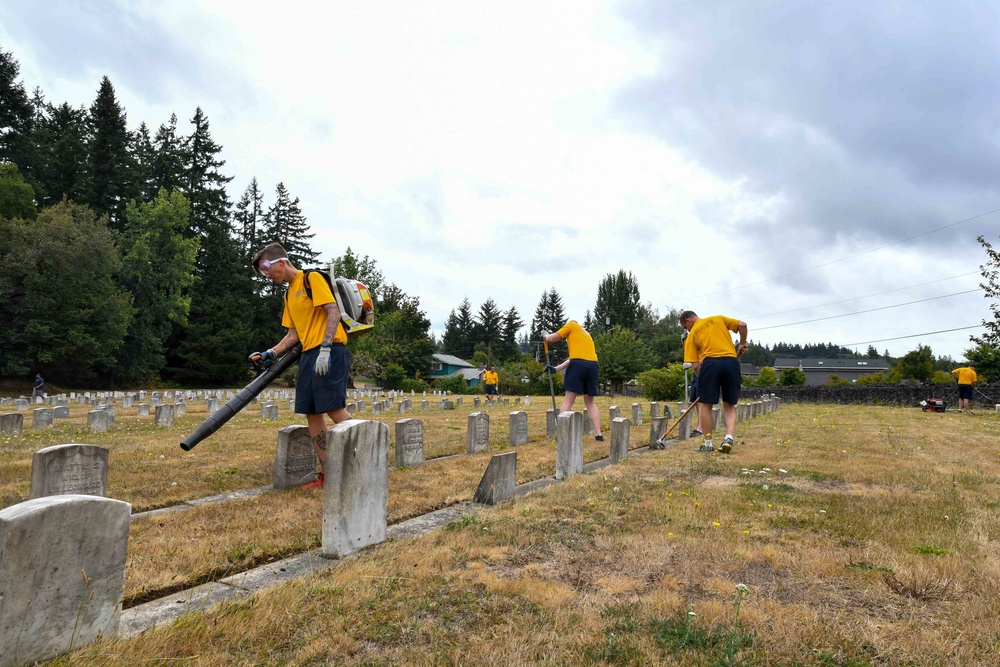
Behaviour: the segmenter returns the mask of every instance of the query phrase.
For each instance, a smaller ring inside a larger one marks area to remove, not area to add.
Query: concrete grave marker
[[[480,402],[481,404],[480,398],[477,396],[473,398],[473,408],[477,410],[480,406]]]
[[[322,540],[322,554],[327,557],[343,557],[366,546],[385,541],[387,527],[389,429],[387,425],[375,421],[347,420],[332,427],[327,434],[328,443],[324,493]]]
[[[649,438],[649,449],[664,449],[665,445],[659,443],[660,438],[664,436],[665,432],[669,425],[669,417],[664,416],[651,419],[650,433]]]
[[[278,418],[278,405],[272,401],[268,401],[260,405],[261,416],[264,421],[276,421]]]
[[[620,417],[620,407],[616,405],[609,406],[609,421],[613,421],[615,419]]]
[[[578,412],[561,412],[557,418],[556,468],[555,476],[558,481],[583,472],[583,427],[584,415]]]
[[[69,410],[68,406],[59,405],[53,408],[53,415],[54,419],[64,419],[69,418]]]
[[[219,400],[217,397],[214,397],[206,399],[206,409],[208,414],[211,415],[215,413],[219,408]]]
[[[515,411],[510,413],[509,418],[509,442],[510,446],[516,446],[528,443],[528,416],[526,412],[522,411]]]
[[[632,412],[632,416],[631,421],[633,426],[642,425],[642,408],[641,404],[637,403],[633,403],[631,406]]]
[[[23,429],[23,415],[19,413],[6,413],[0,416],[0,435],[5,435],[15,437],[20,437]]]
[[[276,455],[274,465],[273,488],[277,490],[301,486],[312,481],[316,478],[317,457],[311,441],[308,427],[300,425],[291,425],[279,429],[277,439]]]
[[[590,435],[594,434],[594,427],[592,422],[590,418],[590,414],[588,409],[584,407],[583,414],[583,435]]]
[[[129,504],[118,500],[80,495],[66,495],[31,500],[0,510],[0,629],[0,667],[17,667],[52,658],[73,648],[84,646],[99,638],[113,638],[118,631],[124,587],[126,557],[131,508]]]
[[[515,496],[516,478],[516,452],[510,452],[492,456],[487,468],[474,494],[474,502],[490,505],[494,505],[511,499]]]
[[[150,412],[150,405],[147,403],[139,403],[137,407],[137,412],[138,416],[149,416]]]
[[[100,496],[107,496],[108,449],[102,447],[84,444],[65,444],[44,448],[33,453],[32,460],[31,477],[29,497],[33,499],[55,495],[74,494]]]
[[[19,398],[14,400],[15,406],[15,410],[20,411],[26,411],[30,405],[26,399]]]
[[[546,411],[546,433],[548,438],[555,438],[557,433],[557,420],[558,412],[554,409],[550,409]]]
[[[467,454],[489,451],[489,438],[490,422],[488,413],[478,412],[474,412],[469,415],[468,419],[467,442]]]
[[[108,413],[103,409],[89,410],[87,416],[88,432],[95,433],[106,432],[109,424]]]
[[[186,414],[186,402],[178,402],[175,406],[175,416],[180,416]]]
[[[175,406],[172,404],[162,404],[155,407],[154,424],[160,427],[169,427],[173,425],[175,410]]]
[[[660,406],[659,402],[650,402],[650,421],[660,417]]]
[[[395,463],[397,468],[417,466],[423,462],[424,446],[424,426],[422,420],[411,418],[406,418],[395,422]]]
[[[617,464],[626,458],[628,454],[630,431],[629,419],[615,416],[611,421],[611,437],[610,458],[611,464]]]
[[[54,408],[37,408],[33,410],[33,428],[46,428],[50,426],[54,417]]]

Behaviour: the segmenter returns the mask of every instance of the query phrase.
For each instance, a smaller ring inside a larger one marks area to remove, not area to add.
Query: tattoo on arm
[[[326,330],[324,334],[324,342],[332,342],[336,334],[341,318],[341,314],[339,308],[335,302],[322,305],[328,316]]]
[[[327,438],[326,440],[327,432],[325,431],[313,437],[313,442],[316,448],[320,450],[325,451],[327,446]]]

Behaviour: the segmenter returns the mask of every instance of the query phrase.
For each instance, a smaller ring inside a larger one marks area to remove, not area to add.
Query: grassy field
[[[94,644],[60,662],[81,665],[478,664],[851,665],[995,665],[1000,647],[1000,618],[995,609],[1000,589],[1000,419],[995,413],[924,413],[912,408],[785,405],[776,413],[741,424],[732,456],[696,454],[686,445],[630,458],[623,464],[571,479],[416,539],[370,548],[332,569],[134,638]],[[2,443],[2,496],[6,505],[25,495],[31,451],[46,445],[80,440],[111,448],[110,493],[143,509],[219,492],[269,483],[276,427],[298,421],[289,416],[277,425],[246,413],[189,454],[180,451],[177,437],[201,419],[196,412],[165,431],[121,418],[116,432],[61,440],[54,431]],[[126,598],[133,602],[319,545],[321,494],[296,489],[134,522],[130,537]],[[390,473],[390,523],[470,496],[490,456],[485,454],[435,462]],[[518,482],[553,474],[554,446],[544,438],[544,400],[536,399],[530,409],[531,443],[518,448]],[[425,414],[428,450],[443,454],[464,452],[467,408]],[[506,409],[493,408],[492,453],[506,444]],[[606,457],[609,444],[586,439],[585,459]],[[645,444],[648,424],[632,429],[633,446]],[[610,399],[601,401],[605,421]]]

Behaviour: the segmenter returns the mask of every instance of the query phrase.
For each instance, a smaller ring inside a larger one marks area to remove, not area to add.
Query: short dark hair
[[[681,313],[679,317],[679,322],[683,325],[684,322],[692,318],[697,317],[697,315],[694,311],[686,310]]]
[[[287,252],[280,243],[275,242],[265,246],[256,253],[252,261],[252,265],[255,272],[262,275],[258,264],[263,260],[288,259]]]

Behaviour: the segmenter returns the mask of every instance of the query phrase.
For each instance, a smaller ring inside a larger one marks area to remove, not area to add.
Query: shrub
[[[428,384],[423,380],[406,378],[401,382],[400,387],[401,390],[406,391],[422,392],[428,390]]]
[[[653,401],[679,400],[683,397],[684,381],[683,368],[681,364],[670,364],[666,368],[652,369],[639,374],[637,378],[641,389],[646,397]]]
[[[761,368],[755,384],[755,386],[764,387],[768,387],[776,385],[778,381],[777,375],[774,369],[768,366],[765,366]]]
[[[470,394],[477,393],[477,390],[471,388],[462,376],[457,374],[443,378],[440,382],[440,388],[453,394]]]
[[[384,367],[383,376],[383,380],[382,384],[385,389],[399,389],[406,378],[406,370],[400,365],[395,363],[391,363]]]
[[[840,378],[836,373],[829,375],[827,380],[823,385],[830,386],[834,386],[847,385],[852,383],[845,379]]]
[[[806,376],[803,370],[796,368],[783,369],[778,382],[783,386],[802,386],[806,384]]]

